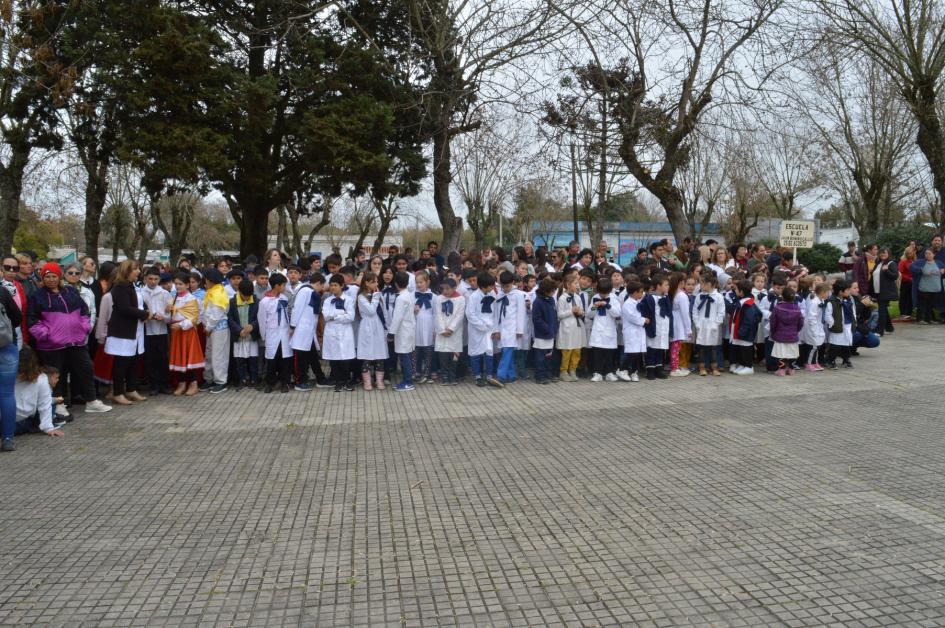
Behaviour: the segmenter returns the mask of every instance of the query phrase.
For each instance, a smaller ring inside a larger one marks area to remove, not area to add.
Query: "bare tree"
[[[483,88],[488,83],[491,88],[510,89],[493,80],[496,74],[509,65],[539,50],[560,31],[553,21],[554,13],[545,2],[534,0],[481,0],[477,2],[462,0],[407,0],[411,18],[412,36],[417,46],[420,65],[428,78],[421,101],[424,134],[432,143],[433,200],[443,232],[441,245],[444,251],[458,250],[463,228],[462,219],[456,215],[451,201],[452,147],[457,137],[475,130],[480,126],[479,108],[484,100]]]
[[[201,200],[198,194],[191,191],[172,194],[158,199],[151,199],[153,215],[158,227],[164,235],[166,244],[169,250],[169,260],[175,265],[181,253],[187,247],[189,232],[194,222],[195,212],[198,204]]]
[[[485,245],[487,239],[498,225],[499,215],[510,201],[524,166],[527,156],[522,153],[523,139],[520,126],[490,122],[485,123],[475,131],[456,138],[454,145],[455,162],[453,180],[467,211],[467,222],[474,236],[475,247],[481,250]]]
[[[620,154],[631,175],[662,204],[677,240],[691,233],[685,214],[683,193],[678,184],[676,175],[690,160],[692,135],[699,127],[711,104],[718,99],[722,105],[745,104],[753,90],[757,90],[767,78],[765,65],[776,48],[766,41],[774,30],[766,28],[785,0],[760,0],[737,2],[726,0],[670,0],[666,2],[641,3],[636,0],[597,1],[593,7],[600,16],[600,28],[612,39],[624,43],[625,49],[610,56],[621,60],[610,70],[616,84],[607,84],[614,97],[613,115],[617,118],[621,134]]]
[[[916,142],[927,161],[939,200],[935,222],[945,227],[945,214],[941,210],[945,196],[945,132],[938,94],[945,71],[945,7],[937,0],[888,0],[869,2],[854,0],[816,0],[826,22],[827,38],[865,55],[889,77],[898,92],[907,103],[917,123]]]
[[[763,184],[759,180],[748,156],[751,150],[751,134],[743,133],[739,137],[731,139],[725,143],[725,158],[728,163],[726,169],[728,176],[726,192],[722,198],[720,216],[723,235],[728,243],[745,242],[750,232],[758,225],[760,217],[767,215],[769,199]]]
[[[913,195],[922,179],[916,172],[912,158],[916,126],[914,118],[903,101],[894,82],[869,58],[848,59],[835,45],[827,44],[804,67],[807,78],[796,94],[800,112],[817,131],[824,155],[824,183],[839,195],[848,219],[862,235],[873,234],[892,223],[896,214],[894,207],[901,198]]]
[[[685,216],[689,227],[689,231],[694,237],[701,238],[707,225],[716,217],[720,201],[727,190],[729,179],[730,160],[726,157],[717,140],[705,134],[696,134],[693,138],[689,162],[677,173],[677,183],[683,195]]]
[[[798,197],[816,188],[821,183],[815,168],[819,154],[813,134],[807,132],[801,125],[795,124],[790,129],[772,130],[775,126],[773,120],[763,120],[760,128],[753,133],[753,140],[750,145],[750,163],[756,179],[764,189],[775,215],[783,220],[795,219],[802,211],[796,204]]]

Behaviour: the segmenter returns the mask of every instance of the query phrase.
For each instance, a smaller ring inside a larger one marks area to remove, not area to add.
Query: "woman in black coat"
[[[889,302],[898,300],[899,296],[897,281],[899,275],[896,262],[891,259],[889,248],[882,248],[879,252],[878,258],[869,279],[870,295],[877,301],[879,318],[877,326],[877,334],[881,336],[886,332],[892,333],[894,330],[888,310]]]
[[[129,405],[134,401],[143,401],[147,398],[137,392],[136,364],[138,355],[143,354],[143,322],[149,318],[149,313],[141,295],[134,286],[141,272],[136,261],[126,260],[119,265],[111,291],[113,302],[112,314],[108,322],[105,352],[114,356],[112,376],[113,384],[113,401],[120,405]]]

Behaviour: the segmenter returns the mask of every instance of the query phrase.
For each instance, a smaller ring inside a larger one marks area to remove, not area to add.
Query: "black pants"
[[[901,316],[912,316],[914,307],[912,295],[912,289],[913,285],[911,281],[906,281],[902,280],[900,284],[899,303]]]
[[[93,377],[93,368],[86,344],[85,345],[49,351],[36,351],[43,366],[55,367],[60,372],[60,379],[54,391],[55,396],[65,396],[64,392],[68,376],[72,392],[80,395],[84,401],[91,402],[97,398]]]
[[[888,310],[890,301],[886,300],[878,300],[878,318],[877,331],[880,333],[895,331]]]
[[[844,363],[850,362],[852,347],[848,346],[842,346],[830,344],[828,350],[828,356],[827,361],[830,363],[834,363],[837,357],[840,357]]]
[[[918,291],[918,315],[917,320],[923,320],[930,323],[934,318],[933,314],[933,310],[938,293],[933,293]]]
[[[746,346],[730,344],[730,349],[734,355],[734,360],[738,365],[751,368],[753,365],[756,349],[756,345]]]
[[[630,373],[639,373],[643,367],[645,353],[624,353],[622,360],[622,369]]]
[[[309,382],[309,369],[314,374],[316,382],[325,382],[327,379],[322,369],[319,353],[313,344],[309,351],[295,351],[297,358],[298,380],[300,384]]]
[[[354,360],[330,360],[332,381],[336,386],[348,384],[356,374],[354,373],[352,368]]]
[[[602,375],[606,375],[612,372],[615,349],[595,347],[592,350],[592,363],[593,373]]]
[[[167,333],[158,335],[145,335],[145,370],[151,391],[166,390],[169,386],[169,346]]]
[[[267,372],[266,375],[266,383],[271,386],[279,382],[287,386],[291,382],[292,368],[292,357],[284,358],[282,354],[281,346],[279,346],[273,359],[266,359]]]
[[[137,391],[137,355],[133,356],[115,356],[113,365],[112,376],[113,381],[112,385],[115,396]]]

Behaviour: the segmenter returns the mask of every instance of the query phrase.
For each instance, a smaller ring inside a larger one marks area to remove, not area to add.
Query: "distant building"
[[[675,239],[669,222],[609,222],[604,224],[603,238],[609,245],[608,252],[615,262],[621,265],[626,265],[632,262],[638,250],[647,247],[654,242],[665,239],[675,244]],[[548,249],[566,247],[573,238],[573,222],[539,222],[532,223],[532,242],[534,246],[544,246]],[[701,240],[714,239],[723,244],[720,225],[716,223],[709,223],[704,227]],[[591,242],[586,229],[581,231],[579,239],[582,248],[596,249],[597,242]],[[578,225],[583,228],[583,222]]]

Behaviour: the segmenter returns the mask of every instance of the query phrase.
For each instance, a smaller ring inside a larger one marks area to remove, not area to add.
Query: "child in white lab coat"
[[[361,374],[364,390],[371,391],[375,384],[378,390],[384,390],[385,362],[388,356],[387,331],[387,315],[383,303],[377,275],[369,270],[363,274],[357,300],[358,312],[360,319],[357,336],[357,357],[361,364]],[[372,386],[372,371],[373,370],[374,383]]]
[[[355,313],[355,300],[346,290],[345,278],[340,274],[335,274],[330,278],[328,286],[330,295],[322,300],[322,315],[325,321],[323,336],[323,357],[330,362],[335,392],[354,390],[351,374],[352,362],[356,356],[356,349],[354,333]]]
[[[293,353],[290,344],[290,324],[287,298],[284,294],[287,280],[284,275],[274,273],[269,277],[270,289],[261,300],[258,310],[258,318],[260,333],[264,342],[267,369],[265,393],[272,393],[277,380],[281,383],[281,392],[288,392],[291,377]]]
[[[699,350],[701,361],[699,372],[699,376],[707,376],[710,371],[713,376],[720,376],[722,338],[725,315],[725,302],[718,290],[718,278],[710,273],[706,273],[701,279],[701,291],[697,297],[693,313],[693,319],[694,341]]]
[[[309,379],[309,373],[311,366],[319,361],[318,352],[320,348],[316,333],[322,306],[322,294],[325,288],[325,277],[320,273],[312,273],[308,283],[302,285],[297,288],[291,310],[290,325],[292,330],[291,347],[297,358],[298,374],[298,382],[294,389],[301,391],[311,391],[314,386]]]
[[[465,298],[456,291],[456,280],[448,278],[441,283],[441,294],[436,296],[434,300],[435,327],[436,335],[434,348],[438,357],[440,373],[440,385],[456,385],[456,374],[457,366],[463,350],[463,330],[465,322]]]
[[[432,368],[434,345],[435,327],[433,305],[434,294],[430,289],[430,278],[426,271],[420,270],[414,274],[415,285],[414,298],[415,302],[414,311],[416,318],[416,343],[414,365],[416,375],[415,384],[432,383]]]
[[[516,293],[521,294],[515,287],[515,275],[508,271],[503,271],[500,276],[501,291],[496,301],[496,319],[499,332],[499,338],[500,358],[497,370],[497,379],[503,383],[513,382],[517,377],[515,361],[515,352],[524,333],[525,327],[525,317],[524,304]]]
[[[412,294],[409,290],[410,278],[405,271],[397,271],[394,276],[394,284],[398,291],[396,299],[394,303],[392,319],[388,328],[388,335],[394,338],[394,349],[400,363],[402,372],[402,379],[395,387],[396,392],[401,392],[414,390],[412,359],[416,344],[416,318],[414,312],[415,302]]]
[[[618,379],[624,381],[639,382],[639,375],[643,368],[645,355],[647,350],[647,339],[645,327],[650,321],[640,311],[640,304],[645,294],[643,284],[632,280],[626,287],[626,298],[621,307],[621,321],[623,330],[624,354],[621,369],[617,374]]]
[[[493,343],[499,336],[496,318],[496,299],[494,295],[495,278],[490,273],[483,271],[477,277],[477,289],[471,291],[467,297],[466,314],[468,325],[468,350],[471,371],[476,379],[477,386],[482,387],[489,385],[502,388],[503,384],[493,377],[494,364],[493,351]]]
[[[617,326],[621,316],[621,309],[619,299],[612,295],[612,280],[606,277],[601,277],[597,283],[597,292],[591,299],[591,303],[588,313],[589,324],[591,328],[589,343],[592,353],[591,360],[593,373],[591,378],[591,382],[612,381],[619,381],[616,373],[612,370],[614,363],[613,356],[617,349]]]

